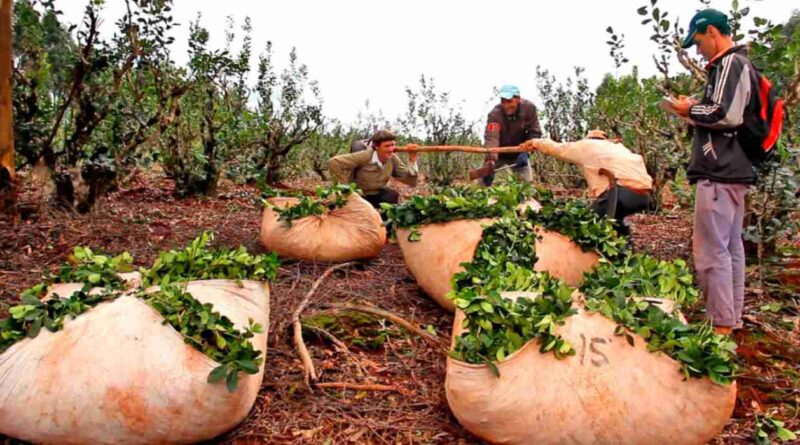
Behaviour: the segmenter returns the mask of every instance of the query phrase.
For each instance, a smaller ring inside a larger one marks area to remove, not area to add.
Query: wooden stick
[[[467,146],[444,145],[446,146],[419,146],[413,149],[407,146],[397,147],[393,150],[396,152],[415,152],[420,153],[443,152],[460,152],[486,154],[491,153],[512,153],[531,152],[536,150],[534,149],[525,149],[518,146],[495,147],[491,148]]]
[[[353,304],[349,303],[345,304],[337,304],[331,303],[322,305],[322,307],[343,311],[354,311],[366,313],[378,316],[390,321],[399,326],[409,331],[418,335],[436,347],[446,351],[448,346],[438,338],[433,336],[428,332],[420,328],[412,323],[389,311],[373,307]]]
[[[302,337],[302,326],[300,322],[300,315],[310,301],[310,299],[324,280],[335,271],[356,264],[356,262],[347,262],[330,267],[317,279],[294,312],[292,316],[292,321],[294,333],[294,342],[301,360],[303,367],[306,385],[309,386],[310,380],[314,381],[318,378],[310,355]]]

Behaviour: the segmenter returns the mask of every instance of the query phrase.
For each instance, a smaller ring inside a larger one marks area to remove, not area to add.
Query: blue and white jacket
[[[737,136],[737,129],[742,126],[745,114],[754,112],[757,106],[758,76],[752,64],[747,57],[744,46],[736,46],[714,58],[707,66],[708,80],[704,96],[701,102],[691,108],[689,117],[694,127],[694,145],[692,157],[687,174],[689,180],[693,183],[701,179],[708,179],[716,182],[749,184],[756,181],[752,163],[743,149]]]

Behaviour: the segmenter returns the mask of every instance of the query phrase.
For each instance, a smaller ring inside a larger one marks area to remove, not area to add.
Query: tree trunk
[[[14,156],[14,143],[12,109],[12,38],[13,34],[12,21],[12,12],[13,0],[0,0],[0,196],[2,196],[1,210],[10,213],[16,220],[16,202]]]

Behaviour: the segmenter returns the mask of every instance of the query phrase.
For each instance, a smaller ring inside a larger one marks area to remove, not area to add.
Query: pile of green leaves
[[[646,340],[648,349],[652,352],[660,351],[681,363],[683,372],[686,377],[708,377],[714,382],[721,385],[729,384],[735,377],[737,366],[735,360],[736,343],[728,337],[715,334],[711,325],[707,323],[686,325],[676,315],[668,314],[658,307],[646,301],[609,293],[601,297],[597,296],[599,292],[593,292],[594,296],[586,299],[586,310],[600,313],[618,323],[617,335],[625,335],[629,343],[634,344],[633,337],[627,333],[626,329],[639,335]]]
[[[232,250],[227,248],[211,249],[208,245],[213,239],[213,234],[205,231],[201,236],[195,239],[185,249],[162,252],[151,268],[140,270],[144,286],[155,285],[165,286],[171,283],[195,280],[218,279],[251,280],[271,280],[275,278],[280,263],[275,253],[256,255],[252,255],[242,246]]]
[[[56,332],[62,329],[65,320],[69,317],[76,317],[102,302],[116,298],[117,294],[109,292],[97,293],[90,295],[86,289],[75,292],[67,298],[63,298],[56,296],[44,302],[39,300],[47,286],[40,284],[24,292],[21,303],[9,309],[10,317],[0,320],[0,353],[2,353],[12,345],[23,338],[35,338],[43,327],[51,332]]]
[[[629,297],[634,296],[646,298],[650,297],[668,299],[676,302],[680,306],[688,306],[694,304],[699,299],[699,291],[693,284],[693,276],[684,260],[666,261],[644,254],[631,254],[612,263],[606,259],[601,259],[598,266],[584,275],[584,282],[581,289],[588,298],[602,298],[610,294],[616,297]]]
[[[324,187],[318,186],[316,189],[316,196],[298,196],[299,201],[296,204],[289,207],[283,207],[272,205],[268,201],[264,201],[264,205],[270,205],[275,212],[279,214],[279,220],[289,228],[294,220],[310,216],[317,216],[345,206],[351,194],[358,193],[358,187],[354,184],[337,184],[329,187]]]
[[[519,204],[532,198],[540,200],[551,196],[547,190],[534,188],[527,182],[511,182],[491,187],[464,186],[444,188],[438,193],[427,196],[415,196],[409,200],[398,205],[382,204],[382,212],[387,226],[392,233],[399,228],[412,228],[409,241],[419,241],[419,234],[415,229],[422,225],[436,223],[442,223],[457,220],[492,218],[515,215]]]
[[[289,197],[300,198],[304,196],[302,192],[295,190],[279,189],[271,187],[265,184],[256,184],[261,192],[261,196],[262,200],[278,197]]]
[[[209,373],[208,382],[213,383],[225,380],[228,390],[233,393],[238,385],[239,371],[256,375],[263,360],[261,352],[255,349],[250,341],[256,333],[263,333],[263,327],[251,320],[244,332],[236,329],[232,321],[213,309],[210,303],[201,303],[177,285],[168,285],[153,293],[139,292],[138,296],[163,316],[166,324],[168,323],[183,336],[185,342],[221,365]]]
[[[678,307],[695,303],[700,294],[693,284],[693,278],[684,260],[667,261],[659,260],[648,255],[634,254],[614,263],[604,260],[594,270],[586,274],[580,290],[586,296],[586,310],[600,313],[618,323],[617,335],[625,335],[629,343],[633,344],[633,338],[628,332],[634,332],[646,340],[650,351],[660,351],[679,362],[686,377],[708,377],[717,384],[728,384],[733,380],[737,369],[735,358],[736,343],[727,337],[716,335],[709,323],[685,325],[676,314],[667,314],[661,308],[641,298],[655,297],[676,301]]]
[[[133,258],[127,251],[114,257],[95,253],[88,247],[76,246],[66,265],[62,265],[57,275],[51,277],[45,281],[61,283],[85,283],[84,290],[88,291],[90,287],[102,287],[108,289],[120,289],[124,286],[124,282],[117,273],[132,271]]]
[[[502,361],[532,339],[538,339],[541,352],[553,351],[557,357],[575,354],[573,347],[556,333],[557,326],[562,325],[565,318],[575,313],[572,307],[572,289],[546,273],[532,270],[536,260],[533,227],[530,222],[513,218],[504,218],[484,229],[482,240],[478,245],[472,262],[462,264],[465,270],[453,276],[453,291],[450,295],[456,305],[466,316],[463,326],[466,330],[457,338],[450,356],[466,363],[487,364],[494,373],[499,376],[499,371],[493,361]],[[535,293],[536,298],[523,297],[513,300],[500,296],[502,291],[522,291]]]
[[[583,202],[576,199],[569,200],[553,199],[541,200],[542,208],[536,211],[529,209],[525,212],[525,218],[531,221],[536,225],[565,235],[585,250],[592,250],[608,258],[615,258],[619,257],[628,251],[627,240],[616,232],[611,221],[607,218],[600,216]]]

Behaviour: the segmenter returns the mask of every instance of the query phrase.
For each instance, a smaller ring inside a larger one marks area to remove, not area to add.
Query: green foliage
[[[417,90],[406,86],[408,105],[405,117],[401,119],[400,125],[406,135],[411,136],[410,141],[426,145],[480,145],[480,139],[474,129],[474,123],[467,120],[464,115],[460,104],[452,105],[450,93],[437,91],[434,79],[421,75]],[[446,186],[452,184],[456,178],[465,176],[475,157],[468,154],[456,152],[452,153],[429,153],[420,158],[422,172],[431,183],[437,186]]]
[[[734,379],[737,368],[735,357],[736,343],[728,337],[715,334],[710,323],[685,325],[676,314],[667,314],[662,309],[639,297],[653,296],[661,298],[676,296],[686,301],[687,296],[692,297],[688,289],[690,278],[685,273],[685,265],[674,264],[681,273],[677,275],[667,267],[657,268],[648,257],[632,257],[616,270],[614,265],[601,265],[600,269],[589,274],[581,289],[585,296],[587,310],[600,313],[619,324],[616,334],[624,336],[632,346],[635,341],[628,331],[638,334],[646,341],[648,349],[652,352],[660,351],[679,362],[686,377],[708,377],[717,384],[728,384]],[[649,279],[670,290],[665,295],[660,295],[654,287],[648,287],[645,282],[648,271],[654,271],[658,274]],[[642,274],[641,282],[634,279],[636,274]],[[685,292],[675,291],[676,286],[685,288]],[[629,273],[635,275],[629,282],[627,277]],[[638,263],[638,267],[631,267],[632,263]],[[645,264],[651,262],[650,268]]]
[[[592,250],[608,258],[617,258],[628,250],[627,240],[619,235],[614,228],[612,221],[605,217],[600,216],[583,202],[577,199],[565,200],[550,199],[540,201],[542,208],[537,211],[528,209],[524,217],[535,225],[563,234],[569,238],[585,250]]]
[[[38,300],[46,286],[40,284],[27,291],[22,295],[22,304],[11,307],[9,311],[10,317],[0,320],[0,353],[4,352],[9,347],[23,338],[35,338],[43,327],[51,332],[56,332],[62,329],[65,320],[79,315],[101,303],[115,298],[119,295],[107,291],[90,294],[86,289],[74,292],[71,296],[65,298],[56,295],[44,302]]]
[[[639,297],[644,298],[661,298],[674,301],[680,306],[690,306],[697,302],[700,293],[693,284],[693,276],[684,260],[665,261],[645,254],[630,254],[614,262],[602,258],[598,266],[591,271],[585,274],[581,290],[590,298],[602,298],[608,296],[619,298]]]
[[[589,129],[589,113],[595,97],[589,86],[588,79],[584,76],[585,68],[575,67],[574,72],[575,77],[570,76],[562,83],[557,82],[556,78],[547,70],[537,66],[537,88],[543,103],[543,107],[540,114],[544,124],[542,128],[545,136],[556,141],[566,141],[583,139]]]
[[[213,234],[205,232],[182,250],[171,250],[167,252],[162,252],[150,269],[141,269],[143,286],[158,285],[164,287],[171,283],[195,280],[218,279],[245,280],[271,280],[275,278],[279,264],[277,257],[274,253],[251,256],[243,246],[236,249],[221,248],[212,250],[207,246],[213,239]]]
[[[800,228],[800,218],[798,218],[798,208],[800,208],[800,180],[798,175],[800,171],[800,157],[797,149],[785,149],[780,152],[778,157],[757,167],[757,172],[760,179],[749,195],[749,205],[745,216],[746,226],[744,233],[745,240],[758,243],[760,247],[759,254],[765,251],[770,254],[774,253],[777,242],[781,239],[785,239],[798,232]]]
[[[122,289],[124,282],[117,274],[123,272],[131,272],[133,259],[127,251],[114,257],[94,253],[90,248],[78,246],[74,248],[74,252],[69,258],[69,263],[62,266],[57,276],[53,278],[53,282],[64,283],[85,283],[84,292],[93,287],[100,287],[108,289]]]
[[[562,325],[565,318],[573,314],[571,294],[572,290],[562,282],[551,277],[546,273],[532,271],[536,261],[535,250],[535,233],[531,224],[527,221],[511,218],[504,218],[484,228],[483,236],[475,251],[474,259],[469,263],[462,264],[465,270],[453,276],[453,291],[449,296],[466,317],[463,326],[465,330],[456,340],[455,347],[450,353],[453,358],[470,363],[487,364],[499,377],[499,372],[492,361],[502,361],[532,339],[539,340],[541,353],[551,351],[558,357],[574,354],[574,349],[556,333],[557,326]],[[525,297],[512,300],[499,295],[502,291],[523,291],[535,293],[536,298]]]
[[[211,195],[215,194],[220,172],[220,163],[229,159],[231,151],[237,150],[244,143],[246,118],[250,115],[247,106],[249,93],[246,83],[251,52],[251,26],[248,18],[243,26],[244,36],[242,48],[238,54],[231,54],[230,47],[235,38],[233,21],[229,18],[225,49],[209,49],[210,32],[200,24],[200,16],[190,26],[188,72],[184,73],[188,92],[182,96],[178,105],[181,112],[174,115],[174,122],[159,140],[160,148],[159,152],[166,174],[175,180],[175,190],[177,195],[182,197],[196,194]]]
[[[324,121],[322,113],[322,101],[317,81],[311,79],[306,65],[299,63],[295,47],[290,51],[288,64],[280,75],[276,74],[272,54],[272,42],[267,42],[265,49],[259,58],[257,83],[255,88],[258,104],[248,122],[248,131],[251,135],[249,143],[251,148],[244,152],[244,167],[255,169],[248,174],[263,178],[268,183],[275,183],[285,169],[283,163],[293,150],[308,142],[311,137],[322,129]]]
[[[532,198],[539,200],[546,199],[551,193],[543,189],[536,189],[524,182],[512,181],[506,184],[502,184],[487,188],[475,186],[447,187],[437,193],[426,196],[415,195],[409,200],[397,205],[383,204],[384,220],[391,231],[401,228],[412,228],[412,233],[408,241],[418,240],[419,234],[414,229],[421,225],[467,219],[493,218],[515,214],[520,203]]]
[[[317,186],[316,190],[316,197],[311,197],[302,195],[298,196],[299,202],[289,207],[284,207],[272,205],[268,201],[264,201],[264,205],[271,206],[274,211],[279,214],[279,219],[285,226],[290,227],[295,220],[310,216],[317,216],[345,206],[351,194],[360,192],[355,184],[338,184],[328,187]]]
[[[797,436],[800,432],[794,432],[785,428],[785,422],[775,419],[771,414],[760,415],[756,414],[755,418],[756,422],[753,437],[754,443],[758,445],[772,445],[773,442],[769,439],[771,434],[775,434],[775,437],[782,443],[797,440]]]
[[[616,232],[611,221],[599,215],[579,200],[563,200],[554,198],[551,192],[544,189],[535,188],[524,182],[512,181],[508,183],[486,188],[474,186],[445,188],[438,193],[426,196],[416,196],[405,202],[394,206],[386,204],[382,206],[385,221],[392,231],[398,228],[411,228],[408,241],[418,241],[420,236],[416,229],[421,225],[468,219],[496,218],[517,215],[519,203],[535,198],[543,207],[537,211],[529,209],[521,216],[534,225],[561,233],[570,238],[585,250],[594,249],[600,254],[610,258],[616,257],[627,251],[627,241]]]
[[[163,252],[150,269],[143,269],[143,287],[159,283],[160,288],[152,293],[140,288],[135,294],[161,314],[167,322],[182,335],[186,343],[221,364],[209,374],[209,383],[215,383],[224,379],[230,392],[234,392],[237,386],[240,372],[256,374],[262,361],[261,352],[254,349],[250,340],[257,333],[263,333],[261,325],[251,323],[243,332],[236,328],[230,319],[213,310],[212,304],[200,302],[175,283],[193,280],[217,278],[239,280],[247,279],[264,280],[275,278],[279,264],[275,254],[252,256],[243,248],[210,250],[206,247],[213,238],[207,231],[183,250]],[[56,295],[46,301],[39,301],[48,288],[47,283],[41,283],[25,291],[21,296],[22,304],[9,308],[10,317],[0,320],[0,353],[23,338],[35,338],[43,327],[54,333],[62,329],[65,321],[81,314],[103,302],[112,300],[122,295],[122,281],[114,274],[131,269],[132,257],[126,252],[113,258],[95,253],[85,247],[76,247],[70,263],[63,266],[58,276],[48,279],[58,282],[78,282],[85,286],[68,297]]]
[[[185,342],[221,365],[209,373],[208,382],[215,383],[224,380],[230,392],[234,392],[238,384],[239,371],[256,375],[263,360],[261,352],[255,349],[250,341],[256,333],[263,333],[263,327],[250,320],[250,324],[243,332],[235,327],[232,321],[213,309],[210,303],[201,303],[180,287],[173,285],[161,286],[158,291],[151,293],[140,292],[138,296],[163,316],[165,321],[183,336]]]

